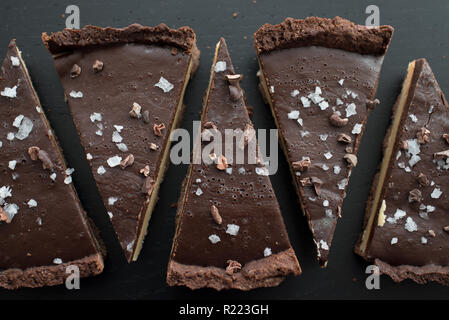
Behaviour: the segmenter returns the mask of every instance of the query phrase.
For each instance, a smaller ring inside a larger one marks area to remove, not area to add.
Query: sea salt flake
[[[412,167],[416,165],[421,159],[421,157],[417,155],[413,155],[410,159],[409,161],[409,165]]]
[[[31,132],[34,126],[32,120],[24,116],[19,126],[19,130],[18,131],[15,135],[15,139],[16,138],[20,140],[23,140],[27,138]]]
[[[112,142],[117,143],[123,142],[122,141],[123,139],[118,131],[114,131],[112,135]]]
[[[274,86],[270,86],[270,92],[273,93],[275,92]]]
[[[290,112],[289,112],[287,116],[288,116],[288,119],[298,119],[299,117],[299,112],[298,110],[294,110]]]
[[[108,200],[108,205],[112,206],[113,204],[114,206],[115,202],[119,199],[116,197],[109,197]]]
[[[160,88],[166,93],[170,91],[174,88],[174,85],[169,82],[168,80],[161,76],[159,82],[155,84],[155,86]]]
[[[435,188],[431,194],[431,198],[436,199],[440,198],[440,196],[441,196],[443,192],[438,188]]]
[[[28,207],[30,208],[37,207],[38,204],[36,200],[32,199],[30,199],[27,203]]]
[[[119,143],[115,145],[117,146],[117,147],[120,151],[124,152],[127,152],[128,150],[127,145],[123,143]]]
[[[426,211],[429,213],[434,212],[436,209],[434,206],[428,205],[426,207]]]
[[[407,217],[407,219],[404,227],[405,227],[406,230],[410,232],[413,232],[418,230],[417,225],[414,220],[410,217]]]
[[[62,259],[58,258],[54,258],[56,259],[53,259],[53,263],[58,265],[63,263]]]
[[[326,110],[329,106],[328,102],[324,101],[321,101],[319,104],[320,109],[322,110]]]
[[[107,161],[107,162],[110,167],[114,167],[118,165],[119,165],[122,160],[122,157],[121,157],[117,155],[113,157],[110,157]]]
[[[17,128],[19,128],[22,121],[24,117],[24,115],[18,115],[15,119],[13,123],[13,126]]]
[[[91,114],[90,117],[91,122],[100,121],[102,121],[102,115],[99,113],[97,113],[95,112]]]
[[[72,90],[69,94],[71,97],[76,99],[79,98],[83,98],[83,93],[80,91],[77,92],[77,91]]]
[[[104,167],[105,166],[100,166],[99,168],[98,166],[97,173],[100,175],[104,175],[102,174],[106,173],[106,171]]]
[[[72,181],[72,177],[71,176],[67,176],[66,178],[65,176],[64,183],[66,184],[70,184]]]
[[[232,169],[233,168],[229,167],[225,169],[226,173],[230,175],[232,174]]]
[[[427,238],[423,237],[421,237],[421,243],[423,244],[427,244],[428,241]]]
[[[328,134],[321,134],[319,135],[320,139],[320,140],[325,141],[327,140],[328,136]]]
[[[347,118],[353,115],[356,115],[357,113],[356,109],[356,105],[354,103],[350,103],[349,106],[348,104],[345,110],[346,112],[346,116]]]
[[[240,174],[246,174],[246,172],[245,168],[241,167],[241,169],[240,167],[238,171],[239,173]]]
[[[338,174],[337,175],[341,172],[341,167],[339,165],[335,165],[333,168],[334,170],[334,174]]]
[[[328,153],[327,151],[324,155],[325,158],[329,160],[330,159],[333,157],[332,153],[328,151]]]
[[[103,134],[102,130],[97,130],[96,133],[96,135],[100,136],[104,135]]]
[[[127,249],[128,252],[132,252],[132,251],[134,244],[134,240],[130,242],[129,242],[126,249]]]
[[[9,132],[7,135],[7,140],[10,141],[14,140],[15,136],[16,135],[12,132]]]
[[[93,156],[89,153],[86,154],[86,159],[88,160],[92,160],[93,158]]]
[[[298,118],[297,121],[299,125],[303,126],[303,119],[302,118]]]
[[[329,250],[329,247],[326,241],[322,240],[320,240],[320,245],[321,249],[325,250]]]
[[[328,200],[324,200],[323,202],[323,206],[326,207],[330,206],[329,205],[329,201]]]
[[[341,79],[337,82],[342,86],[343,86],[344,80],[345,79]]]
[[[220,237],[215,234],[213,234],[208,237],[208,238],[212,244],[215,244],[221,241]]]
[[[299,93],[299,90],[296,89],[292,91],[291,94],[292,97],[296,97]]]
[[[360,134],[362,129],[362,124],[355,124],[352,130],[352,134]]]
[[[272,251],[271,248],[266,247],[264,250],[264,257],[268,257],[268,256],[272,255]]]
[[[116,131],[120,133],[123,129],[124,127],[120,125],[114,125],[114,127],[116,130]]]
[[[50,178],[51,179],[54,181],[56,180],[57,174],[56,173],[53,173],[49,176]]]
[[[8,165],[9,169],[14,170],[15,170],[15,169],[17,162],[16,160],[12,160],[10,161],[9,161]]]
[[[332,209],[325,209],[325,213],[328,218],[334,217],[333,216]]]
[[[311,104],[309,99],[306,97],[303,96],[300,98],[301,102],[302,103],[304,108],[309,108]]]
[[[12,87],[14,88],[5,87],[5,89],[4,90],[0,92],[0,95],[3,96],[11,98],[16,98],[17,96],[17,86]]]
[[[8,215],[10,221],[11,220],[12,220],[17,213],[18,213],[19,209],[19,208],[16,204],[12,203],[13,204],[5,204],[4,208],[3,208],[5,213]]]
[[[12,191],[10,187],[8,186],[2,186],[0,189],[0,199],[5,199],[12,196]]]
[[[418,120],[418,119],[414,114],[410,114],[409,117],[410,117],[412,122],[416,123]]]
[[[66,175],[72,175],[75,170],[74,168],[67,168],[65,171]]]
[[[224,61],[217,61],[215,65],[214,71],[217,72],[222,72],[226,70],[227,66],[226,62]]]
[[[310,135],[310,132],[305,130],[301,130],[300,133],[301,137],[303,138]]]
[[[10,57],[12,65],[12,66],[16,66],[14,67],[20,66],[20,61],[18,57],[12,56]]]
[[[198,197],[199,196],[203,194],[203,190],[202,192],[201,188],[198,188],[195,193]]]
[[[329,166],[325,164],[324,164],[320,167],[325,171],[329,170]]]
[[[339,190],[344,190],[346,186],[347,182],[347,181],[346,177],[345,179],[342,179],[337,185]]]
[[[264,176],[268,176],[269,174],[269,172],[267,168],[265,167],[256,167],[255,172],[256,170],[256,174]]]
[[[398,238],[396,237],[394,237],[392,238],[390,243],[392,244],[390,245],[393,245],[397,243],[398,243]]]
[[[336,104],[337,106],[345,104],[343,102],[343,101],[339,98],[336,99]]]
[[[407,142],[408,147],[407,152],[410,155],[408,156],[415,155],[416,155],[420,153],[420,145],[417,139],[411,139],[407,140]]]
[[[238,225],[234,224],[228,224],[227,227],[226,233],[232,235],[232,236],[236,236],[238,234],[240,227]]]

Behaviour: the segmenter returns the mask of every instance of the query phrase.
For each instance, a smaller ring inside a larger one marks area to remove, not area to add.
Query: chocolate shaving
[[[345,154],[344,159],[346,159],[347,163],[351,166],[355,167],[357,164],[357,160],[358,162],[356,155],[350,153],[346,153],[348,154]]]
[[[293,170],[303,172],[307,170],[311,164],[311,161],[309,157],[308,157],[303,160],[292,162],[292,166]]]
[[[134,102],[133,103],[132,108],[129,113],[129,116],[132,118],[140,118],[141,116],[141,107],[138,103]]]
[[[75,78],[79,76],[81,73],[81,67],[79,65],[75,64],[74,64],[70,72],[70,74],[71,78]]]
[[[146,177],[148,177],[150,172],[150,168],[147,164],[144,168],[140,169],[140,171],[138,171]]]
[[[417,176],[418,183],[422,186],[429,186],[430,184],[430,182],[428,178],[423,173],[419,173],[418,178]]]
[[[349,135],[342,133],[338,135],[337,140],[339,142],[346,143],[350,143],[352,142],[352,138]]]
[[[98,60],[96,60],[93,65],[93,68],[94,72],[99,72],[103,70],[104,64],[102,61]]]
[[[145,178],[142,186],[142,193],[146,194],[149,196],[151,195],[154,188],[155,181],[150,177],[146,177],[148,178]]]
[[[148,124],[149,122],[150,124],[150,115],[148,110],[145,110],[142,114],[143,119],[144,123]]]
[[[129,154],[126,158],[121,161],[120,164],[121,168],[124,169],[127,167],[131,166],[134,162],[134,158],[133,154]]]
[[[150,149],[153,150],[158,150],[158,146],[156,144],[152,143],[150,143]]]
[[[339,114],[335,112],[329,117],[329,122],[334,126],[338,127],[342,127],[346,126],[349,120],[348,118],[341,118]]]
[[[229,87],[230,97],[232,101],[238,101],[243,96],[242,92],[238,87],[231,85],[229,85]]]
[[[232,260],[228,260],[227,262],[228,266],[226,268],[226,272],[228,275],[232,275],[232,274],[241,270],[242,266],[239,262]]]
[[[409,192],[409,202],[421,202],[423,199],[421,191],[417,189],[414,189]]]
[[[434,231],[430,229],[429,231],[428,229],[428,233],[433,237],[437,236],[436,235]]]
[[[321,192],[321,185],[324,183],[319,178],[315,177],[311,177],[311,183],[312,183],[316,194],[319,196]]]
[[[222,170],[226,170],[224,169],[228,168],[227,159],[223,155],[219,155],[221,156],[218,156],[217,163],[217,169]]]
[[[154,124],[153,129],[155,135],[158,136],[162,136],[162,130],[165,129],[165,124],[163,123],[161,124]]]
[[[430,141],[430,135],[429,137],[430,131],[424,127],[422,127],[417,133],[416,135],[418,143],[423,144],[424,144]]]
[[[217,224],[221,225],[222,223],[222,217],[220,216],[218,208],[214,205],[212,205],[210,211],[212,217]]]

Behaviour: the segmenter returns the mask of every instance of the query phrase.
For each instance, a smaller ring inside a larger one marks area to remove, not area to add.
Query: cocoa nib
[[[131,166],[134,162],[134,158],[133,154],[129,154],[126,158],[121,161],[120,164],[121,168],[124,169],[129,166]]]
[[[437,160],[441,160],[449,158],[449,150],[444,150],[446,151],[442,151],[440,152],[434,153],[434,158]]]
[[[165,124],[163,123],[159,124],[154,124],[153,129],[155,135],[158,136],[162,136],[162,130],[165,129]]]
[[[221,225],[222,223],[222,217],[220,216],[218,208],[214,205],[212,205],[210,211],[212,217],[217,224]]]
[[[449,144],[449,134],[443,134],[442,137],[446,142],[447,143]]]
[[[149,122],[150,124],[150,115],[148,110],[145,110],[142,114],[143,119],[144,123],[148,124]]]
[[[238,87],[231,85],[229,87],[230,96],[232,101],[238,101],[243,95],[241,89],[238,88]]]
[[[349,120],[348,118],[341,118],[339,114],[335,112],[329,118],[330,123],[334,126],[338,127],[342,127],[346,126]]]
[[[222,170],[226,170],[224,169],[228,168],[227,159],[223,155],[219,155],[221,156],[218,156],[217,163],[217,169]]]
[[[430,131],[424,127],[423,127],[419,130],[418,131],[416,135],[417,139],[417,140],[420,144],[424,144],[430,141]]]
[[[355,167],[357,164],[357,157],[353,154],[347,153],[346,155],[345,153],[344,159],[346,159],[347,163],[351,166]]]
[[[429,186],[430,184],[430,182],[428,178],[423,173],[419,173],[418,178],[417,176],[418,183],[422,186]]]
[[[346,143],[350,143],[352,142],[352,138],[349,135],[342,133],[338,135],[337,140],[339,142]]]
[[[28,148],[28,154],[29,154],[32,161],[34,161],[38,160],[38,153],[40,149],[40,148],[36,146],[33,146]]]
[[[155,182],[151,177],[147,177],[146,179],[145,177],[142,187],[142,193],[146,194],[150,196],[152,193],[154,186]]]
[[[311,178],[309,177],[304,178],[300,179],[300,182],[303,187],[306,186],[311,186],[312,184]]]
[[[81,67],[79,66],[80,65],[74,64],[71,69],[70,74],[71,78],[75,78],[81,74]]]
[[[238,85],[240,81],[243,77],[243,75],[239,74],[235,74],[231,75],[225,75],[226,78],[230,85],[234,86]]]
[[[140,171],[138,171],[146,177],[148,177],[150,172],[150,168],[147,164],[144,168],[140,169]]]
[[[309,157],[307,157],[303,160],[292,162],[292,164],[293,170],[303,172],[307,170],[311,164],[311,161]]]
[[[28,149],[28,155],[29,153],[31,159],[34,161],[41,160],[43,169],[53,170],[54,166],[47,152],[43,150],[42,151],[39,147],[33,146]]]
[[[319,178],[315,177],[311,177],[311,181],[312,183],[316,194],[319,196],[321,192],[321,187],[323,183]]]
[[[228,275],[232,275],[232,274],[241,270],[242,266],[239,262],[232,260],[228,260],[227,262],[228,266],[226,268],[226,272]]]
[[[422,199],[422,194],[420,190],[416,189],[414,189],[409,192],[409,202],[421,202],[423,198]]]
[[[95,60],[94,65],[93,63],[93,68],[94,72],[99,72],[103,70],[104,64],[103,62],[99,60]]]
[[[142,116],[141,113],[141,107],[138,103],[134,102],[131,109],[129,113],[129,116],[132,118],[140,118]]]

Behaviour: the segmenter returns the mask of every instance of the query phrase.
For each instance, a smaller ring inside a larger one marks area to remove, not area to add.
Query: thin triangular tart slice
[[[173,30],[162,24],[156,27],[146,27],[135,24],[122,29],[88,26],[79,30],[66,30],[49,35],[44,33],[42,37],[44,43],[53,55],[55,66],[63,85],[70,109],[103,201],[128,262],[137,260],[147,229],[148,223],[157,200],[158,191],[169,160],[170,133],[178,124],[182,115],[182,101],[187,83],[198,65],[199,57],[195,33],[188,26]]]
[[[236,152],[237,148],[250,148],[241,140],[241,144],[236,143],[233,148],[235,163],[218,153],[210,156],[217,162],[190,165],[178,206],[176,232],[168,268],[167,283],[172,286],[183,285],[193,289],[208,287],[218,290],[232,288],[242,290],[279,285],[288,274],[299,275],[301,271],[295,253],[291,247],[278,204],[266,168],[260,164],[251,164],[249,153],[245,160],[237,163]],[[201,125],[203,130],[202,137],[211,131],[224,137],[226,129],[245,131],[252,128],[239,82],[241,75],[235,75],[233,66],[224,39],[220,39],[217,45],[211,71],[209,86],[205,97]],[[255,143],[255,137],[250,134],[247,139]]]
[[[399,96],[395,106],[391,125],[384,142],[384,156],[381,166],[373,184],[366,211],[364,231],[361,235],[355,249],[356,253],[378,266],[381,273],[388,274],[396,283],[408,278],[420,283],[435,281],[449,286],[449,106],[425,58],[411,62]]]
[[[338,17],[333,19],[310,17],[303,20],[288,18],[279,25],[264,25],[255,34],[255,46],[258,56],[260,68],[259,74],[262,94],[271,108],[279,133],[281,145],[288,160],[294,183],[302,210],[306,216],[317,248],[318,261],[324,268],[327,264],[329,251],[337,221],[341,214],[341,208],[352,169],[357,163],[357,153],[369,111],[378,102],[374,98],[383,60],[393,32],[390,26],[372,28],[356,25],[349,21]]]
[[[0,81],[0,233],[1,240],[0,259],[0,286],[9,289],[15,289],[21,287],[38,287],[62,284],[69,275],[78,267],[79,275],[83,277],[100,274],[104,268],[102,250],[84,212],[71,182],[71,169],[67,169],[61,152],[44,114],[21,55],[13,39],[9,45],[7,54],[2,66]]]

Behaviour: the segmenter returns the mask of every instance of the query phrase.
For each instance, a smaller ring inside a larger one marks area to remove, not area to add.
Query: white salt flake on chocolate
[[[264,257],[267,257],[272,255],[272,251],[271,248],[266,247],[264,250]]]
[[[390,245],[393,245],[397,243],[398,243],[398,238],[396,237],[394,237],[392,238],[390,243],[392,244]]]
[[[431,194],[431,198],[435,199],[439,199],[443,192],[438,188],[435,188]]]
[[[63,263],[62,259],[58,258],[54,258],[56,259],[53,259],[53,263],[58,265]]]
[[[38,204],[36,200],[32,199],[30,199],[27,203],[28,207],[30,208],[37,207]]]
[[[421,157],[417,155],[414,155],[410,158],[409,163],[410,167],[412,167],[416,165],[421,159]]]
[[[117,197],[109,197],[108,200],[108,205],[113,206],[118,199]]]
[[[52,173],[50,176],[50,180],[51,178],[54,182],[56,180],[57,174],[56,173]]]
[[[0,92],[0,95],[3,96],[11,98],[16,98],[17,96],[17,86],[12,87],[14,88],[5,87],[5,89],[4,90]]]
[[[322,204],[323,204],[324,207],[328,207],[329,205],[329,201],[328,200],[324,200]]]
[[[427,244],[428,241],[427,238],[423,237],[421,237],[421,244]]]
[[[331,159],[333,156],[331,152],[329,151],[325,153],[324,156],[327,160]]]
[[[397,152],[396,159],[397,160],[400,158],[402,154],[400,150]]]
[[[290,93],[291,97],[295,97],[300,94],[299,90],[296,89],[294,90]]]
[[[36,110],[38,113],[42,113],[42,111],[40,107],[38,106],[36,106]]]
[[[95,132],[97,134],[95,135],[102,136],[103,134],[102,130],[98,130]]]
[[[238,225],[234,224],[228,224],[227,227],[226,233],[232,235],[232,236],[236,236],[238,234],[240,227]]]
[[[8,165],[9,169],[14,170],[15,170],[15,169],[17,162],[16,160],[12,160],[10,161],[9,161]]]
[[[337,175],[341,172],[341,167],[339,165],[335,165],[333,168],[334,170],[334,174],[338,174]]]
[[[10,187],[8,186],[2,186],[0,189],[0,199],[3,200],[7,198],[12,196],[12,191]]]
[[[221,241],[220,237],[215,234],[213,234],[208,237],[208,238],[212,244],[215,244]]]
[[[2,148],[3,143],[4,142],[0,141],[0,148]]]
[[[416,123],[418,120],[418,119],[414,114],[410,114],[409,117],[410,117],[412,122]]]
[[[354,99],[356,99],[358,96],[358,94],[357,94],[351,90],[347,89],[346,92],[347,95],[349,95]]]
[[[114,127],[116,130],[116,131],[120,133],[123,129],[124,127],[120,125],[114,125]]]
[[[322,110],[326,110],[329,106],[328,102],[326,101],[321,101],[319,104],[320,109]]]
[[[200,189],[202,188],[198,188],[195,193],[197,196],[201,196],[203,193],[204,192]]]
[[[337,185],[339,190],[344,190],[347,184],[347,179],[345,178],[341,180]]]
[[[117,146],[117,147],[120,151],[124,152],[127,152],[128,150],[127,145],[123,143],[119,143],[115,145]]]
[[[174,88],[174,85],[169,82],[168,80],[161,76],[159,82],[155,84],[155,86],[160,88],[166,93],[170,91]]]
[[[14,67],[20,66],[20,61],[18,57],[12,56],[10,57],[12,65],[12,66],[16,66]]]
[[[303,126],[303,119],[302,118],[298,118],[297,121],[299,125]]]
[[[24,115],[18,115],[13,122],[13,124],[12,125],[17,128],[19,128],[22,121],[24,117]]]
[[[329,170],[329,166],[325,164],[322,164],[321,168],[325,171]]]
[[[42,226],[42,218],[38,217],[36,220],[36,223],[40,226]]]
[[[102,121],[102,115],[99,113],[94,112],[94,113],[91,114],[90,117],[91,122],[100,121],[98,122]]]
[[[13,180],[17,180],[19,178],[19,174],[17,173],[12,173],[12,178]]]
[[[32,120],[26,117],[23,117],[19,126],[19,130],[18,131],[15,135],[15,139],[16,138],[20,140],[23,140],[27,138],[31,132],[34,126]]]
[[[300,133],[301,137],[303,138],[310,135],[310,132],[306,130],[301,130]]]
[[[114,131],[112,135],[112,142],[117,143],[123,142],[122,141],[123,139],[118,131]]]
[[[342,86],[343,86],[344,80],[345,79],[341,79],[337,82]]]
[[[300,99],[302,104],[304,108],[309,108],[311,104],[309,99],[306,97],[302,96]]]
[[[238,171],[240,175],[241,174],[246,174],[246,169],[242,167],[240,167]]]
[[[328,136],[328,134],[321,134],[319,135],[320,139],[320,140],[325,141],[327,140]]]
[[[255,170],[256,174],[264,176],[268,176],[269,174],[269,172],[267,168],[265,167],[256,167]]]
[[[80,98],[83,98],[83,93],[80,91],[75,91],[73,90],[69,93],[70,97],[77,99]]]
[[[332,209],[325,209],[325,213],[328,218],[334,217],[333,216],[333,214]]]
[[[104,167],[105,166],[101,166],[97,169],[97,173],[100,175],[104,175],[102,174],[106,173],[106,171]]]
[[[67,176],[66,178],[65,176],[64,183],[66,184],[70,184],[72,181],[72,177],[71,176]]]
[[[126,248],[128,252],[132,252],[132,251],[134,244],[134,240],[132,241],[127,244],[127,248]]]
[[[405,163],[404,162],[400,162],[397,164],[399,168],[404,169],[405,167]]]
[[[19,209],[18,205],[12,203],[10,204],[5,204],[4,208],[3,206],[4,211],[8,216],[10,221],[12,221],[12,220],[17,213],[18,213]]]
[[[107,161],[108,164],[111,168],[114,167],[118,166],[122,160],[122,157],[121,157],[117,155],[113,157],[110,157]]]
[[[340,98],[336,98],[336,104],[337,106],[342,105],[344,104],[342,100]]]
[[[226,61],[217,61],[214,68],[214,71],[218,73],[218,72],[222,72],[226,70],[227,66]]]
[[[322,92],[320,87],[317,86],[315,89],[315,92],[310,93],[308,96],[308,97],[313,103],[318,104],[324,100],[324,99],[321,95]]]
[[[288,116],[288,119],[298,119],[299,117],[299,112],[298,110],[294,110],[290,112],[289,112],[287,116]]]
[[[356,109],[356,105],[353,103],[349,103],[351,104],[348,104],[345,110],[346,112],[346,117],[348,118],[353,115],[356,115],[357,113]]]
[[[86,154],[86,159],[88,160],[92,160],[93,158],[93,156],[89,153]]]
[[[66,175],[72,175],[75,170],[74,168],[67,168],[65,171]]]
[[[197,178],[199,179],[197,179],[194,181],[198,184],[199,183],[201,183],[201,179]]]
[[[10,141],[14,140],[15,136],[16,135],[12,132],[9,132],[7,135],[7,140]]]
[[[270,92],[273,93],[275,92],[274,86],[272,86],[274,85],[270,86]]]
[[[416,231],[418,230],[417,225],[414,220],[410,217],[407,217],[406,223],[405,223],[404,227],[407,231],[412,232]]]
[[[233,168],[229,167],[225,169],[226,173],[230,175],[232,174],[232,169]]]
[[[394,217],[388,217],[386,221],[392,224],[393,224],[397,222],[397,220],[399,220],[406,216],[406,212],[405,211],[398,208],[394,214]]]
[[[410,155],[408,156],[414,155],[418,155],[420,152],[420,145],[417,139],[411,139],[407,140],[407,148],[408,146],[407,153]]]
[[[114,218],[112,217],[114,216],[112,212],[108,211],[107,213],[110,219]]]
[[[321,249],[325,250],[329,250],[329,247],[326,241],[322,240],[320,240],[320,245]]]
[[[362,126],[362,124],[357,124],[359,123],[355,124],[352,130],[352,134],[360,134],[362,129],[363,124]]]

